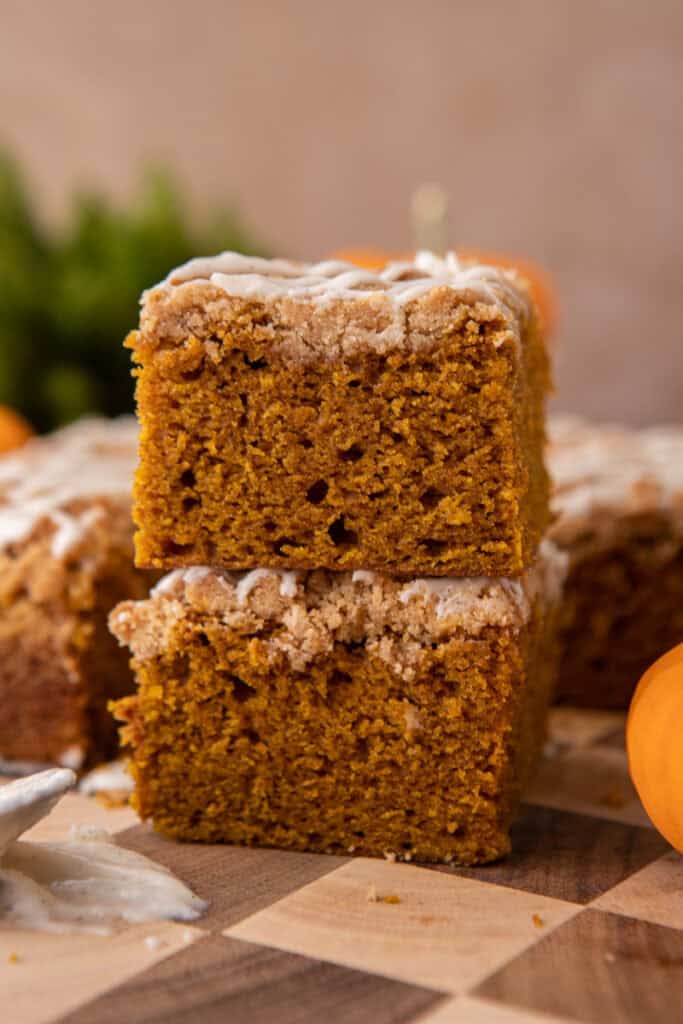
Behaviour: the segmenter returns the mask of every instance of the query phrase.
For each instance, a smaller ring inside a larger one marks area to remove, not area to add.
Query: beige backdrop
[[[9,142],[25,162],[51,214],[60,212],[67,189],[76,183],[100,183],[122,196],[130,190],[140,161],[149,156],[171,161],[199,204],[208,196],[239,200],[252,226],[275,252],[319,256],[334,247],[365,243],[404,247],[409,241],[408,197],[420,181],[437,180],[451,192],[453,242],[523,252],[547,264],[556,276],[563,310],[557,369],[561,404],[604,419],[618,417],[637,422],[683,418],[683,348],[681,344],[681,248],[683,236],[683,3],[679,0],[407,0],[284,3],[169,0],[57,0],[0,0],[0,141]]]

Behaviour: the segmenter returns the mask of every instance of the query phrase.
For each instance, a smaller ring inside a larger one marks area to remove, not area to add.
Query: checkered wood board
[[[211,903],[208,913],[194,926],[172,923],[131,927],[108,939],[0,930],[0,1020],[5,1024],[209,1024],[221,1022],[367,1024],[509,1024],[574,1021],[614,1024],[683,1021],[683,861],[652,829],[629,782],[623,743],[623,716],[558,709],[553,714],[547,754],[514,832],[514,852],[505,862],[479,869],[434,868],[372,860],[225,847],[174,844],[157,837],[126,808],[107,809],[98,799],[69,794],[30,837],[41,840],[64,838],[73,823],[92,822],[116,832],[119,843],[163,862]]]

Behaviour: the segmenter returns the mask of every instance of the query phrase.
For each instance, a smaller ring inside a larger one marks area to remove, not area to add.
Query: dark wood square
[[[582,904],[586,904],[669,850],[667,843],[653,830],[535,805],[526,805],[512,830],[512,852],[507,858],[495,864],[474,868],[452,868],[434,866],[436,870],[449,871],[460,875]]]
[[[612,914],[588,909],[567,922],[478,986],[475,994],[498,1001],[506,1006],[518,1006],[591,1024],[681,1024],[683,1020],[683,932]]]
[[[360,1020],[375,1024],[405,1024],[416,1019],[443,997],[429,990],[300,956],[211,934],[108,993],[62,1018],[60,1024],[133,1024],[130,1014],[134,1011],[134,1024],[217,1024],[249,1022],[256,1024],[303,1024],[308,1021],[329,1024],[356,1024]]]
[[[147,856],[168,868],[202,897],[210,902],[209,910],[198,924],[203,929],[221,931],[341,866],[349,858],[274,850],[176,842],[165,839],[152,831],[149,826],[139,825],[119,834],[116,839],[119,844]]]

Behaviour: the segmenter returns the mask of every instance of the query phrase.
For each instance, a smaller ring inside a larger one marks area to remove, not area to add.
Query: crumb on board
[[[103,791],[93,794],[98,801],[108,809],[116,809],[128,806],[130,802],[130,793],[122,790],[113,790],[109,791]]]
[[[615,954],[611,953],[612,952],[607,952],[604,954],[604,958],[606,962],[611,964],[615,962],[616,958]]]
[[[15,952],[11,952],[7,957],[7,962],[10,964],[17,964],[21,961],[19,955]]]
[[[151,951],[155,951],[162,947],[165,944],[162,939],[157,936],[153,935],[145,936],[144,942],[145,946]]]
[[[537,913],[533,913],[532,918],[533,926],[539,929],[545,927],[545,920]]]
[[[370,884],[368,888],[366,896],[367,902],[376,903],[380,902],[391,905],[399,904],[401,900],[399,896],[395,894],[388,894],[384,896],[379,896],[375,884]]]

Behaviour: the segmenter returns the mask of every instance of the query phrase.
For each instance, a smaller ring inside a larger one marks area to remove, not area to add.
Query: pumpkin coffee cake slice
[[[395,263],[376,273],[338,262],[301,264],[228,254],[190,261],[145,294],[139,328],[128,340],[138,366],[137,404],[142,430],[135,508],[137,564],[165,569],[204,564],[239,570],[266,565],[286,569],[374,570],[415,575],[520,575],[530,564],[549,518],[547,478],[543,463],[544,401],[550,378],[539,317],[522,279],[513,272],[489,266],[460,266],[452,254],[445,261],[423,252],[413,262]]]
[[[571,416],[556,415],[550,422],[549,464],[554,482],[553,509],[556,517],[551,531],[554,541],[569,555],[570,565],[562,611],[562,656],[558,685],[558,699],[576,704],[607,708],[627,708],[641,674],[662,654],[683,641],[683,427],[655,427],[639,430],[622,426],[593,424]]]
[[[545,541],[533,568],[519,580],[476,578],[421,578],[403,581],[365,571],[336,574],[256,570],[242,575],[208,568],[179,569],[164,577],[146,601],[122,603],[109,618],[113,633],[133,651],[138,691],[115,706],[132,759],[137,809],[162,832],[177,838],[473,864],[498,858],[509,849],[508,831],[523,786],[533,768],[543,739],[545,713],[553,682],[555,611],[564,573],[565,557]]]
[[[133,566],[132,481],[139,430],[132,416],[117,420],[87,419],[42,438],[34,439],[15,453],[0,458],[0,761],[11,762],[58,763],[75,769],[112,756],[116,750],[116,730],[106,707],[108,700],[131,691],[132,679],[126,658],[107,630],[107,616],[112,607],[124,598],[145,596],[155,577]]]

